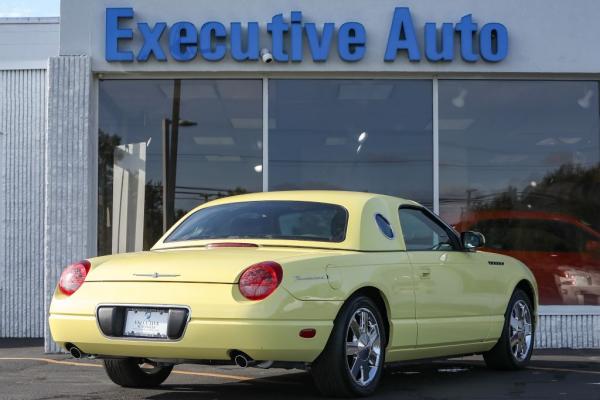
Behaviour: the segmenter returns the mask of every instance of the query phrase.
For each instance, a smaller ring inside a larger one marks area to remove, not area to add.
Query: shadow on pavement
[[[155,395],[149,395],[146,399],[158,400],[193,399],[239,399],[243,398],[278,399],[292,399],[313,398],[319,396],[313,385],[312,379],[308,373],[301,372],[266,378],[259,378],[241,382],[222,384],[182,385],[175,385],[163,384],[158,390],[162,392]]]
[[[410,365],[386,368],[380,387],[372,399],[510,399],[514,398],[535,399],[566,398],[597,399],[592,395],[597,389],[595,382],[600,382],[600,363],[533,361],[530,369],[518,371],[495,371],[487,369],[482,361],[454,361],[450,360],[418,365]],[[309,374],[301,372],[274,377],[255,379],[238,383],[193,385],[163,385],[160,389],[161,393],[145,397],[152,400],[191,399],[235,399],[244,398],[283,399],[290,400],[294,399],[313,398],[318,396]]]

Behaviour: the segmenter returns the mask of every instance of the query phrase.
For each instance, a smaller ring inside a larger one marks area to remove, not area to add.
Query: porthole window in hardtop
[[[389,239],[392,239],[394,236],[393,230],[388,220],[381,214],[377,213],[375,216],[375,220],[379,228],[383,234],[385,236]]]

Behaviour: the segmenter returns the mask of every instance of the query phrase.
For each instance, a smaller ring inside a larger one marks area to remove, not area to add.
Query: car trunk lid
[[[286,260],[303,257],[310,253],[321,252],[322,250],[312,249],[290,248],[238,247],[204,247],[198,248],[175,249],[122,254],[109,257],[99,264],[92,263],[92,269],[85,280],[90,282],[109,281],[136,281],[218,283],[237,283],[240,275],[248,266],[264,261],[273,261],[281,263]]]

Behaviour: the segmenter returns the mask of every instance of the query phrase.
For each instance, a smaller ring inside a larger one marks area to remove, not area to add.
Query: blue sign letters
[[[169,25],[165,22],[140,22],[134,23],[134,9],[126,8],[106,8],[105,59],[110,62],[145,62],[151,59],[163,62],[170,59],[179,62],[188,62],[199,59],[211,62],[220,61],[228,56],[239,62],[260,60],[263,49],[271,53],[274,61],[279,63],[302,62],[308,53],[313,62],[326,62],[336,45],[339,59],[346,62],[357,62],[363,59],[367,52],[367,31],[361,22],[345,22],[338,26],[330,21],[319,26],[312,22],[304,22],[302,11],[292,11],[287,19],[283,14],[274,15],[265,25],[265,31],[270,37],[270,44],[261,43],[261,25],[257,22],[232,22],[227,25],[217,21],[208,21],[200,25],[187,21],[180,21]],[[503,24],[495,22],[485,24],[479,29],[471,14],[464,15],[457,23],[444,22],[439,25],[434,22],[427,22],[421,26],[415,24],[409,8],[400,6],[394,10],[389,30],[387,44],[370,44],[370,46],[385,46],[384,61],[391,62],[403,59],[418,63],[424,58],[429,62],[452,62],[456,54],[455,43],[458,43],[462,61],[473,63],[481,60],[494,63],[504,60],[508,54],[508,30]],[[141,46],[135,46],[141,38]]]
[[[106,61],[133,61],[133,52],[129,51],[119,51],[119,41],[127,39],[131,40],[133,37],[133,29],[120,28],[119,23],[119,19],[129,19],[133,18],[134,12],[132,8],[107,8],[106,13],[106,31],[105,54]]]

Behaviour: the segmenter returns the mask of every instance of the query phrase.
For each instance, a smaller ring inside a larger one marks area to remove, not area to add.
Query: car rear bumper
[[[332,328],[332,321],[309,321],[237,320],[217,320],[191,319],[182,338],[178,340],[163,340],[128,338],[113,338],[104,336],[100,330],[94,316],[80,316],[52,314],[49,319],[50,328],[54,339],[59,345],[64,346],[68,343],[75,345],[85,353],[97,355],[155,358],[209,360],[228,360],[232,350],[242,351],[256,360],[266,360],[312,362],[324,348]],[[307,339],[299,337],[299,331],[306,328],[314,328],[318,332],[314,338]]]
[[[220,284],[134,282],[87,282],[70,298],[56,292],[50,309],[49,324],[52,337],[60,346],[75,345],[83,352],[94,355],[193,360],[230,360],[232,350],[238,350],[257,360],[312,362],[325,347],[341,302],[333,301],[299,301],[281,287],[266,299],[254,302],[246,300],[237,292],[235,285]],[[190,316],[182,336],[175,340],[146,339],[105,336],[99,326],[96,316],[96,309],[103,304],[113,304],[142,306],[159,305],[182,306],[190,310]],[[316,335],[312,338],[301,338],[298,332],[308,328],[316,329]]]

